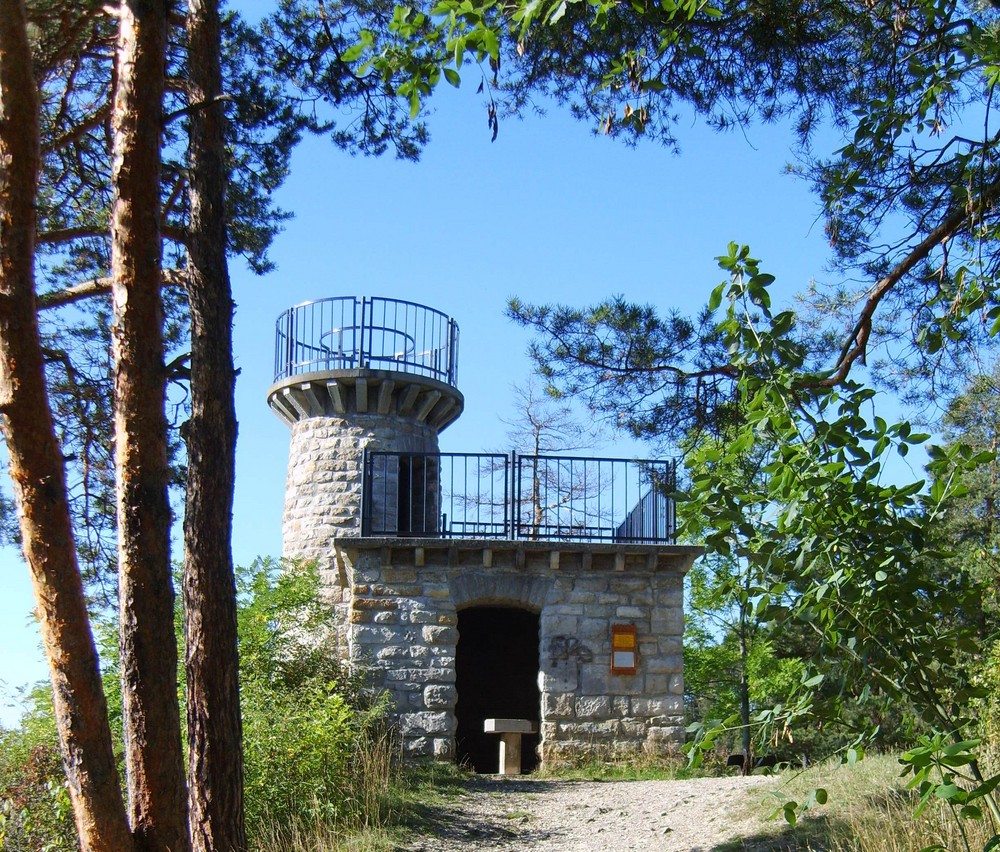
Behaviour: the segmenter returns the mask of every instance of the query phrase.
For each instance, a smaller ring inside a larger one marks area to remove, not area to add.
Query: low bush
[[[324,850],[352,833],[372,830],[384,823],[391,808],[391,786],[398,773],[397,740],[386,721],[386,701],[366,689],[362,680],[345,675],[332,629],[333,610],[323,599],[316,567],[262,560],[238,573],[241,698],[244,740],[247,829],[252,847],[273,850],[310,847],[303,838],[323,838]],[[60,852],[78,847],[59,753],[49,691],[40,687],[18,728],[0,731],[0,852]],[[114,730],[120,741],[120,689],[113,651],[115,631],[106,625],[102,631],[109,660],[104,671]]]
[[[39,688],[29,698],[29,707],[17,728],[12,730],[0,729],[0,849],[4,852],[60,852],[78,849],[78,844],[50,706],[51,700],[47,689]]]

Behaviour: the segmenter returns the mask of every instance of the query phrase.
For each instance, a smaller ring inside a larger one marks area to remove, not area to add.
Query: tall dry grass
[[[981,852],[1000,827],[994,827],[989,820],[959,820],[942,801],[934,800],[919,817],[913,816],[919,799],[914,792],[905,789],[907,777],[900,777],[902,767],[894,755],[876,755],[867,757],[853,766],[825,763],[797,772],[786,772],[749,794],[748,811],[771,819],[758,834],[726,846],[726,850],[799,850],[817,852],[914,852],[931,847],[957,852],[968,848]],[[794,828],[785,823],[780,813],[785,801],[804,802],[817,787],[828,791],[827,804],[812,807]]]
[[[342,797],[336,809],[317,807],[309,809],[315,814],[333,814],[316,818],[311,822],[297,821],[289,825],[269,824],[260,829],[254,845],[255,852],[338,852],[349,850],[353,852],[378,852],[395,848],[394,839],[399,832],[392,827],[400,821],[400,790],[404,784],[401,768],[399,738],[387,727],[377,734],[361,739],[350,763],[350,770],[340,792]]]

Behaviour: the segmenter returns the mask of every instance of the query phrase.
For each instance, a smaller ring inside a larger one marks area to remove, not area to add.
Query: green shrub
[[[5,852],[53,852],[77,849],[76,834],[58,746],[49,693],[46,688],[39,688],[31,696],[30,707],[15,730],[0,729],[0,851]]]
[[[244,736],[247,826],[252,846],[280,849],[286,840],[310,835],[334,838],[380,825],[387,816],[391,784],[397,773],[396,740],[386,722],[387,703],[364,688],[362,680],[345,675],[332,632],[333,609],[322,599],[320,579],[315,566],[261,560],[238,572],[241,697]],[[34,694],[32,707],[15,730],[0,730],[0,852],[59,852],[78,848],[58,747],[49,689],[41,686]],[[117,753],[121,754],[121,710],[114,624],[100,624],[98,637],[106,658],[104,677]],[[183,635],[183,619],[178,615],[179,644]]]
[[[333,613],[321,598],[318,574],[312,565],[286,565],[279,571],[271,562],[259,562],[240,577],[241,690],[243,699],[247,826],[250,837],[257,841],[300,835],[305,831],[321,831],[324,835],[348,833],[381,822],[394,769],[395,740],[385,722],[387,704],[367,691],[360,679],[345,676],[331,629]]]

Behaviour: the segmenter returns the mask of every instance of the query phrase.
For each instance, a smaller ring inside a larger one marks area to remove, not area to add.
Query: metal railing
[[[585,457],[521,455],[516,457],[514,475],[515,539],[552,539],[627,542],[672,542],[674,537],[673,502],[669,495],[676,489],[675,462],[667,460],[647,461]]]
[[[286,310],[276,321],[275,356],[275,382],[309,372],[360,368],[394,370],[427,376],[457,387],[458,324],[442,312],[408,301],[376,297],[359,298],[351,296],[329,298],[305,303]]]
[[[398,453],[366,450],[363,458],[362,536],[389,536],[402,535],[432,537],[491,538],[505,539],[510,537],[509,457],[503,454],[421,453]]]
[[[674,492],[676,488],[676,463],[668,460],[647,461],[559,456],[405,453],[365,451],[361,535],[530,540],[597,541],[624,543],[673,543],[675,534]]]

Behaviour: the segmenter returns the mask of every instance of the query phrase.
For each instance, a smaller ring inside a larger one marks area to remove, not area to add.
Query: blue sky
[[[696,310],[724,277],[714,261],[730,240],[750,245],[766,270],[777,276],[776,297],[788,300],[814,277],[822,282],[829,256],[815,199],[804,182],[782,173],[790,157],[791,133],[779,126],[756,127],[744,133],[717,135],[695,121],[679,127],[680,157],[650,144],[633,149],[599,136],[554,106],[547,116],[503,121],[497,141],[491,145],[484,106],[470,74],[462,90],[442,86],[432,101],[431,140],[419,164],[349,156],[321,139],[307,140],[296,154],[292,176],[278,195],[280,205],[296,213],[273,249],[278,271],[259,279],[235,262],[237,403],[240,427],[233,545],[237,563],[280,553],[280,527],[289,431],[268,409],[264,396],[272,378],[275,319],[282,310],[301,301],[337,295],[375,295],[407,299],[435,307],[454,317],[460,325],[459,386],[465,396],[465,414],[441,436],[443,451],[473,451],[502,446],[511,410],[510,386],[528,376],[527,334],[502,316],[507,297],[517,295],[526,301],[586,304],[616,293],[666,309]],[[31,616],[32,601],[26,569],[17,552],[0,551],[5,593],[0,599],[0,722],[11,724],[17,713],[10,705],[15,687],[47,676]],[[626,449],[609,445],[609,455]]]

